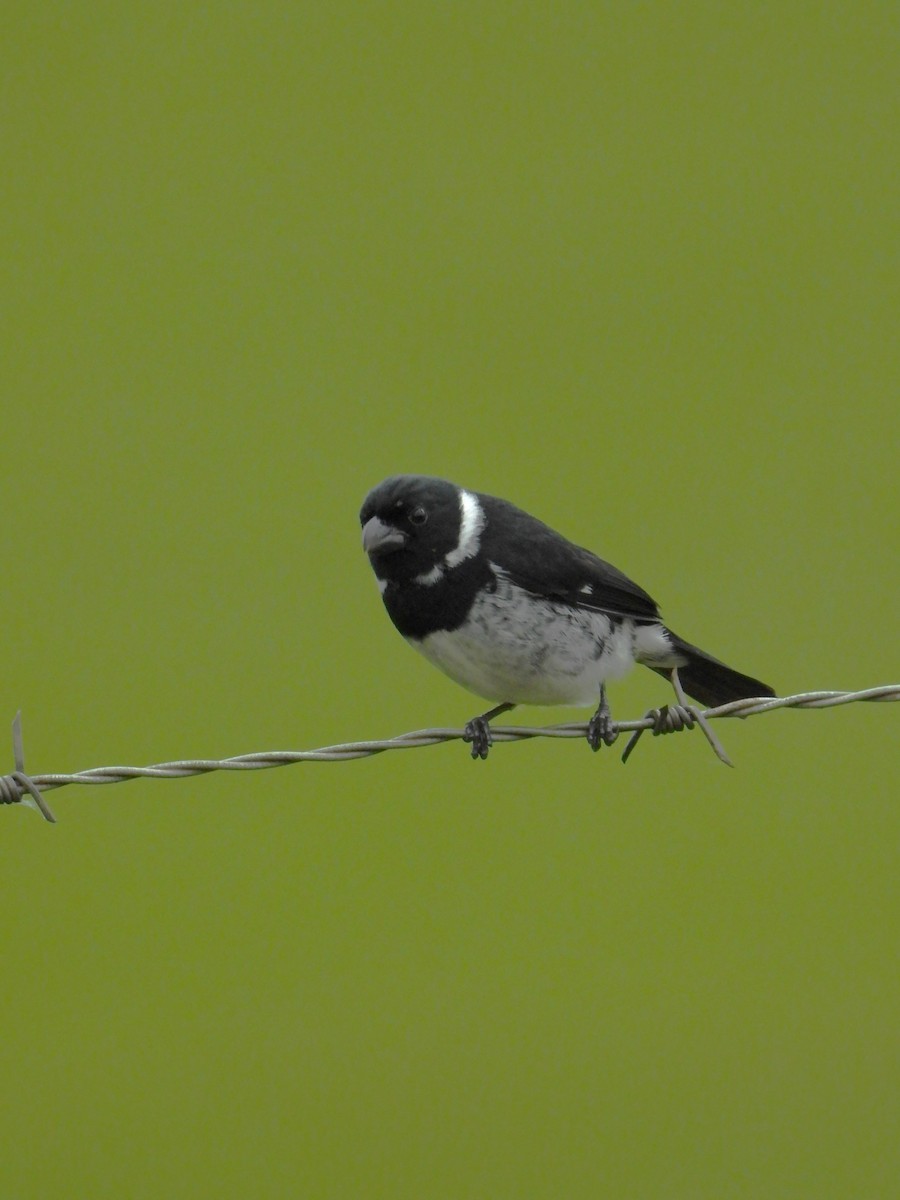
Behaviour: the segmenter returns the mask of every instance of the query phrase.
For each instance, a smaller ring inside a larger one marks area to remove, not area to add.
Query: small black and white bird
[[[408,643],[466,689],[497,704],[468,723],[465,731],[475,757],[486,758],[491,741],[488,721],[518,704],[597,706],[587,730],[592,749],[616,740],[605,691],[606,682],[623,676],[636,661],[671,679],[679,703],[654,712],[658,718],[657,733],[692,725],[699,717],[684,693],[708,707],[743,698],[775,695],[770,686],[736,671],[676,635],[663,624],[655,600],[619,570],[507,501],[428,476],[396,475],[371,490],[361,507],[362,538],[390,618]],[[677,715],[665,723],[670,709]]]

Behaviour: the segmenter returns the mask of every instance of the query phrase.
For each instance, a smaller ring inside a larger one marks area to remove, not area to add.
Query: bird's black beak
[[[371,517],[362,528],[362,539],[364,551],[369,555],[390,553],[401,548],[407,541],[407,535],[402,531],[381,521],[378,517]]]

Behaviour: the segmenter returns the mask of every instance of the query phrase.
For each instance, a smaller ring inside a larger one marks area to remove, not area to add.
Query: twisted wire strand
[[[48,821],[56,821],[42,793],[68,785],[94,785],[117,783],[140,778],[180,778],[220,771],[262,770],[304,762],[340,762],[373,756],[390,750],[413,749],[466,739],[466,731],[461,728],[430,728],[406,733],[390,738],[343,743],[311,750],[256,752],[223,759],[189,759],[155,764],[143,767],[115,766],[93,768],[72,773],[45,773],[28,776],[24,771],[19,713],[13,726],[15,771],[0,778],[0,804],[32,803]],[[786,708],[821,709],[859,702],[883,702],[900,701],[900,684],[879,686],[857,691],[816,691],[775,698],[748,698],[698,712],[707,720],[729,717],[747,717]],[[511,725],[491,727],[494,743],[519,741],[535,738],[585,738],[588,723],[580,721],[539,727]],[[659,731],[658,709],[641,718],[614,723],[616,732]]]

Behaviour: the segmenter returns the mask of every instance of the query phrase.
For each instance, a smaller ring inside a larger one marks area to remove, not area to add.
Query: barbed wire
[[[401,734],[392,738],[338,744],[312,750],[256,752],[223,759],[186,759],[142,767],[114,766],[94,768],[72,773],[47,773],[28,775],[24,770],[20,712],[13,721],[13,746],[16,771],[0,777],[0,804],[25,803],[37,809],[51,824],[56,820],[44,797],[44,793],[67,785],[96,785],[117,783],[140,778],[181,778],[214,772],[269,769],[304,762],[343,762],[376,755],[387,751],[418,748],[454,741],[471,741],[465,728],[430,728]],[[705,710],[674,705],[652,710],[641,718],[613,723],[614,734],[633,732],[624,756],[629,754],[638,737],[647,730],[657,735],[719,718],[755,716],[780,709],[824,709],[857,702],[900,702],[900,683],[855,691],[820,691],[801,693],[786,697],[743,699]],[[536,738],[585,738],[589,726],[583,721],[537,727],[510,725],[490,727],[493,743],[521,741]]]

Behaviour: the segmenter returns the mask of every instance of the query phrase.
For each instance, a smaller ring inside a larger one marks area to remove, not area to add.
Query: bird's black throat
[[[383,595],[384,604],[395,626],[404,637],[420,640],[435,632],[456,630],[465,623],[478,593],[496,590],[496,578],[489,564],[480,558],[472,558],[448,570],[434,582],[426,584],[408,580],[404,581],[388,580]]]

